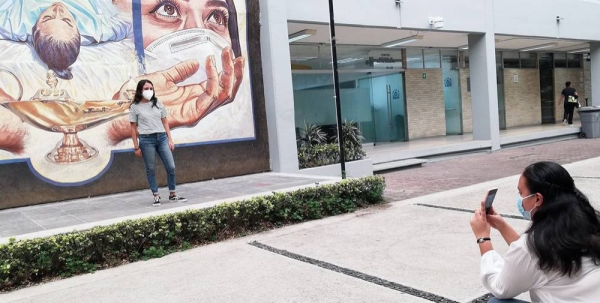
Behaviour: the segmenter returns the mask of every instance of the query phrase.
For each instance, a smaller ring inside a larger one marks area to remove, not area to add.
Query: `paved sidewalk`
[[[528,227],[528,221],[521,219],[515,205],[516,188],[520,172],[530,163],[542,160],[554,160],[562,163],[573,162],[565,166],[575,178],[576,184],[600,210],[600,189],[597,185],[600,178],[600,158],[591,158],[600,140],[578,140],[509,149],[497,153],[468,155],[429,163],[424,168],[388,173],[388,198],[408,187],[414,197],[344,215],[286,227],[247,237],[209,245],[163,257],[27,288],[0,295],[0,302],[238,302],[246,303],[286,302],[487,302],[488,294],[479,279],[479,252],[469,225],[469,217],[489,187],[499,187],[494,206],[500,213],[510,216],[507,220],[521,233]],[[306,186],[320,180],[305,177],[262,174],[266,179],[239,180],[223,192],[239,189],[235,194],[247,194],[251,186],[260,192],[268,192],[282,180],[286,180],[282,186]],[[497,231],[491,235],[494,247],[502,255],[508,248]],[[189,201],[199,207],[217,202]],[[131,194],[137,198],[148,196],[145,191]],[[213,190],[222,183],[214,183],[203,191]],[[528,294],[522,294],[519,299],[529,300]],[[411,182],[403,183],[399,180],[410,177]],[[189,193],[192,189],[182,188],[181,193]],[[577,161],[582,155],[590,159]],[[177,206],[162,211],[178,210]]]
[[[479,183],[521,173],[527,165],[537,161],[548,160],[563,164],[571,163],[600,156],[600,139],[573,139],[557,142],[508,148],[492,153],[488,152],[455,156],[441,161],[431,160],[419,168],[382,173],[386,178],[387,187],[385,197],[391,201],[398,201]]]
[[[160,189],[163,204],[159,207],[152,207],[152,196],[149,190],[143,190],[104,196],[4,210],[0,210],[0,243],[11,237],[20,236],[30,237],[47,235],[70,231],[74,229],[82,230],[100,224],[109,224],[113,222],[122,221],[126,218],[134,218],[192,208],[208,207],[221,202],[242,200],[251,196],[267,194],[271,192],[290,189],[312,185],[316,182],[322,182],[333,179],[316,177],[270,173],[258,174],[179,185],[178,194],[187,198],[188,202],[174,203],[168,201],[168,190],[164,188]]]
[[[351,214],[286,227],[247,237],[205,246],[160,258],[27,288],[0,295],[0,302],[241,302],[245,303],[280,302],[485,302],[488,296],[479,279],[479,252],[469,225],[470,213],[479,203],[485,190],[493,186],[500,188],[495,203],[498,212],[516,217],[508,220],[520,233],[528,227],[528,221],[517,219],[518,212],[514,204],[518,174],[504,178],[367,209]],[[576,180],[578,187],[594,201],[599,201],[600,193],[596,180],[600,177],[600,157],[566,165],[571,174],[581,177]],[[491,236],[494,247],[503,255],[508,248],[498,233],[494,231]],[[530,300],[525,293],[518,298]]]

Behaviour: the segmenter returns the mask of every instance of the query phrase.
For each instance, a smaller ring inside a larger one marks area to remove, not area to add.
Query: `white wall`
[[[443,31],[457,31],[482,33],[486,31],[485,5],[489,2],[478,0],[402,0],[401,13],[393,0],[334,0],[336,24],[382,27],[414,29],[429,29],[428,21],[430,16],[442,16],[445,21]],[[554,37],[600,41],[600,0],[494,0],[493,4],[495,33],[500,34],[539,37]],[[285,0],[287,4],[287,17],[289,21],[329,23],[328,0]],[[565,18],[557,25],[555,16]]]
[[[337,24],[347,24],[367,26],[375,26],[396,28],[400,27],[409,28],[429,29],[429,17],[440,16],[445,18],[444,30],[461,31],[484,31],[485,20],[482,16],[484,11],[484,4],[479,0],[403,0],[400,10],[394,0],[340,0],[334,0],[335,20]],[[329,23],[328,0],[286,0],[288,20],[293,21],[304,21],[324,23]]]
[[[600,7],[600,1],[594,0],[504,0],[500,1],[494,1],[495,33],[502,34],[559,38],[581,39],[588,40],[600,40]],[[563,18],[557,26],[556,20],[557,16]]]

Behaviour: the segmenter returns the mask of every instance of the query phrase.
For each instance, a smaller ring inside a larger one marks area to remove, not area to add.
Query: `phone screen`
[[[488,212],[491,207],[496,195],[498,189],[496,188],[494,189],[490,189],[486,195],[485,206],[486,213]]]

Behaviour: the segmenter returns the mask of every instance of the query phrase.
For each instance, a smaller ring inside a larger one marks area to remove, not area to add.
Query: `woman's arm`
[[[171,134],[169,124],[166,117],[160,119],[164,127],[168,140],[168,142],[170,150],[174,150],[174,145]]]
[[[542,270],[539,269],[536,261],[526,247],[526,243],[525,238],[514,242],[510,247],[504,258],[494,251],[491,251],[481,257],[481,278],[484,285],[493,295],[499,299],[507,299],[512,298],[539,286],[547,283],[548,279]]]
[[[141,157],[142,156],[142,152],[139,145],[138,135],[137,126],[137,122],[130,122],[131,128],[131,136],[133,141],[134,149],[134,153],[137,157]]]
[[[131,137],[133,141],[134,149],[134,150],[138,150],[139,148],[139,144],[137,136],[137,123],[135,122],[130,122],[131,128]]]
[[[503,225],[499,226],[498,230],[501,234],[507,244],[510,245],[514,242],[518,240],[520,236],[514,229],[514,228],[504,221]]]
[[[487,222],[489,223],[491,227],[499,231],[504,239],[509,246],[515,241],[519,239],[519,235],[504,219],[501,215],[496,212],[493,206],[492,206],[489,211],[486,217]]]

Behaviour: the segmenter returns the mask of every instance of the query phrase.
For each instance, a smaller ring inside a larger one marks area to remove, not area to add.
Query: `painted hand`
[[[207,57],[205,62],[207,79],[204,83],[182,86],[176,85],[198,72],[200,65],[196,60],[189,60],[182,62],[167,70],[146,75],[137,78],[136,82],[142,79],[147,79],[153,82],[157,97],[165,106],[169,112],[168,121],[170,128],[185,126],[194,126],[203,118],[218,108],[232,102],[235,98],[243,78],[245,61],[243,57],[234,58],[232,49],[228,47],[222,51],[222,72],[218,73],[213,56]],[[114,144],[130,137],[130,125],[126,118],[122,118],[114,121],[109,129],[109,138]],[[114,95],[119,100],[127,85],[123,85],[119,93]]]
[[[16,100],[2,89],[0,87],[0,103],[3,102],[11,102],[16,101]]]

